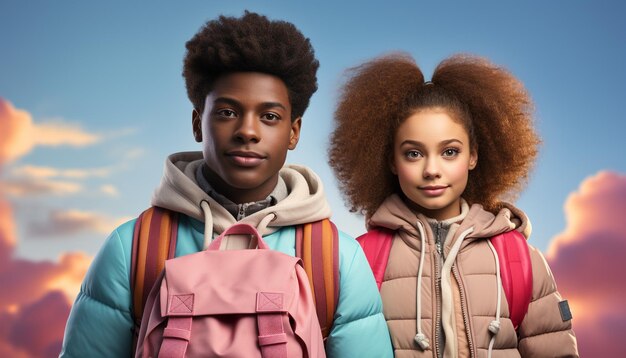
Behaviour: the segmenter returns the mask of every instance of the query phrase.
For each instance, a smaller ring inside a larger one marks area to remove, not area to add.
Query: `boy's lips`
[[[432,185],[428,186],[423,186],[418,188],[424,193],[424,194],[428,196],[435,197],[440,195],[444,193],[445,191],[449,186],[445,185]]]
[[[251,151],[242,151],[236,150],[225,153],[227,157],[238,166],[247,167],[253,167],[259,165],[266,157],[258,153]]]

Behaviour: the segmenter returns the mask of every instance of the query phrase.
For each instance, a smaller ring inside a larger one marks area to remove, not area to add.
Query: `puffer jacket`
[[[501,287],[499,272],[496,268],[496,253],[488,239],[500,233],[517,230],[529,237],[530,225],[526,217],[520,210],[508,205],[496,215],[484,210],[481,205],[474,204],[470,207],[463,201],[460,216],[439,222],[411,211],[398,195],[391,195],[368,221],[368,226],[387,228],[396,231],[381,289],[385,317],[389,328],[396,357],[578,357],[577,345],[570,320],[563,320],[558,306],[562,300],[546,261],[540,252],[529,245],[533,278],[532,298],[525,318],[516,332],[509,317],[509,307]],[[437,247],[436,233],[442,225],[447,228],[441,247]],[[490,325],[499,327],[498,333],[494,335],[489,330]]]
[[[114,230],[96,256],[82,284],[80,292],[72,308],[66,327],[61,357],[127,357],[131,355],[133,325],[130,284],[130,259],[135,218]],[[339,299],[334,321],[330,334],[325,343],[327,357],[391,357],[393,353],[387,327],[382,312],[382,304],[375,282],[363,253],[356,241],[340,232],[339,239]],[[163,178],[152,199],[152,204],[180,212],[176,253],[177,257],[201,251],[217,236],[236,221],[231,214],[202,190],[196,182],[195,173],[203,162],[201,152],[171,154],[166,164]],[[274,205],[245,217],[240,221],[249,223],[257,228],[270,248],[295,256],[295,225],[320,220],[330,216],[330,210],[324,195],[323,186],[316,174],[303,166],[285,166],[280,172],[280,180],[284,182],[287,190],[287,196]],[[233,240],[222,242],[222,249],[233,249],[246,247],[248,243],[236,242],[242,237],[232,236]]]

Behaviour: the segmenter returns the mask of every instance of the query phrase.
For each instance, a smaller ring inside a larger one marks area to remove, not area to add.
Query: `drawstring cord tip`
[[[423,333],[418,333],[414,338],[414,340],[419,347],[423,350],[425,350],[429,348],[429,340],[425,336]]]
[[[498,334],[500,327],[500,322],[495,320],[494,320],[492,321],[491,321],[488,328],[491,333],[495,335]]]

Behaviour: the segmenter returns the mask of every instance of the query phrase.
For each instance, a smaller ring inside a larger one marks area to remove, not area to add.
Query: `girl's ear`
[[[476,150],[473,150],[471,154],[470,153],[469,170],[473,170],[476,166],[477,165],[478,155]]]
[[[397,175],[397,171],[394,160],[393,156],[392,155],[391,158],[389,160],[389,167],[391,171],[394,175]]]

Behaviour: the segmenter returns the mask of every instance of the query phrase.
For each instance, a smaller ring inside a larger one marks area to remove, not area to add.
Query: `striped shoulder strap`
[[[164,267],[165,260],[175,256],[178,222],[178,213],[158,207],[151,207],[143,212],[138,218],[134,226],[133,241],[131,257],[131,274],[130,278],[131,284],[133,312],[136,326],[140,325],[146,301],[151,289]]]
[[[326,338],[329,334],[332,326],[339,295],[339,279],[338,236],[337,228],[329,219],[319,221],[296,226],[296,256],[303,260],[303,265],[309,280],[323,337]]]

